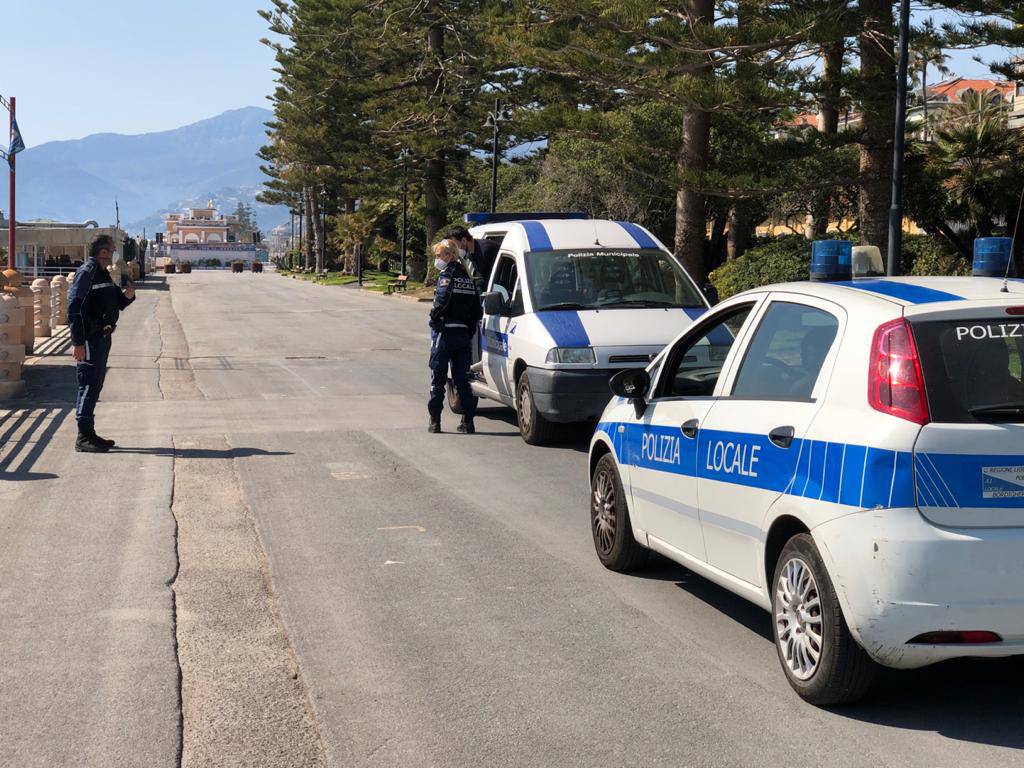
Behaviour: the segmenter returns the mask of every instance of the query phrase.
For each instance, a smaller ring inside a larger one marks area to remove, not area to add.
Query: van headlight
[[[593,348],[589,347],[558,347],[549,350],[546,357],[546,363],[551,364],[593,364],[597,361]]]

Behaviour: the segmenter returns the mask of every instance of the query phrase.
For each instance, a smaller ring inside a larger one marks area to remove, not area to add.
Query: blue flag
[[[8,157],[12,158],[18,153],[22,151],[26,148],[16,121],[14,120],[12,126],[12,133],[10,146],[8,152]]]

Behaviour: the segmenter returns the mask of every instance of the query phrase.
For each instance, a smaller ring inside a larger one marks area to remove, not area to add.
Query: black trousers
[[[469,374],[471,363],[471,339],[468,329],[454,328],[446,328],[439,332],[434,332],[429,361],[431,373],[430,395],[428,403],[428,412],[432,418],[439,419],[443,409],[446,385],[450,368],[452,381],[458,393],[466,418],[474,418],[479,400],[472,392],[469,382]]]

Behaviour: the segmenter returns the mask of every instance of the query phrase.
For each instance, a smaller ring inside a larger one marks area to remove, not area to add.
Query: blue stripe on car
[[[548,332],[557,347],[587,347],[591,345],[589,337],[577,312],[566,310],[557,311],[542,311],[535,314]]]
[[[527,236],[530,251],[548,251],[553,250],[552,244],[549,236],[543,224],[538,221],[523,221],[521,223]]]
[[[630,222],[620,221],[616,223],[623,228],[636,242],[640,248],[651,249],[657,249],[658,245],[654,239],[641,227]]]
[[[601,422],[596,429],[606,433],[615,446],[619,461],[636,467],[729,483],[859,508],[915,506],[914,466],[911,453],[859,445],[797,438],[788,449],[778,448],[766,435],[702,429],[695,440],[684,438],[678,427],[623,423],[624,433],[618,433],[619,422]],[[745,450],[745,461],[721,466],[712,457],[713,445],[728,443]],[[921,502],[931,506],[930,497]]]
[[[921,304],[939,302],[964,300],[962,296],[918,285],[878,279],[862,279],[850,281],[838,281],[832,284],[879,294],[913,304]]]

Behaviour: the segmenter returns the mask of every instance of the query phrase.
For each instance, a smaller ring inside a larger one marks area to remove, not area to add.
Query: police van
[[[641,567],[649,550],[661,553],[771,612],[778,657],[791,686],[811,703],[830,704],[854,701],[867,691],[877,667],[913,668],[956,657],[997,657],[1024,654],[1024,281],[1002,278],[1009,264],[1009,241],[979,240],[974,277],[852,278],[849,244],[816,243],[812,263],[822,281],[768,286],[730,297],[682,333],[647,368],[622,372],[610,382],[615,395],[602,416],[590,446],[591,522],[597,556],[608,569],[626,571]]]
[[[700,290],[667,248],[646,229],[633,223],[590,219],[583,214],[505,214],[467,214],[472,237],[501,243],[483,298],[484,308],[471,385],[476,395],[516,408],[522,439],[533,445],[550,441],[557,423],[596,421],[610,398],[608,382],[613,373],[650,362],[672,338],[709,308]]]

